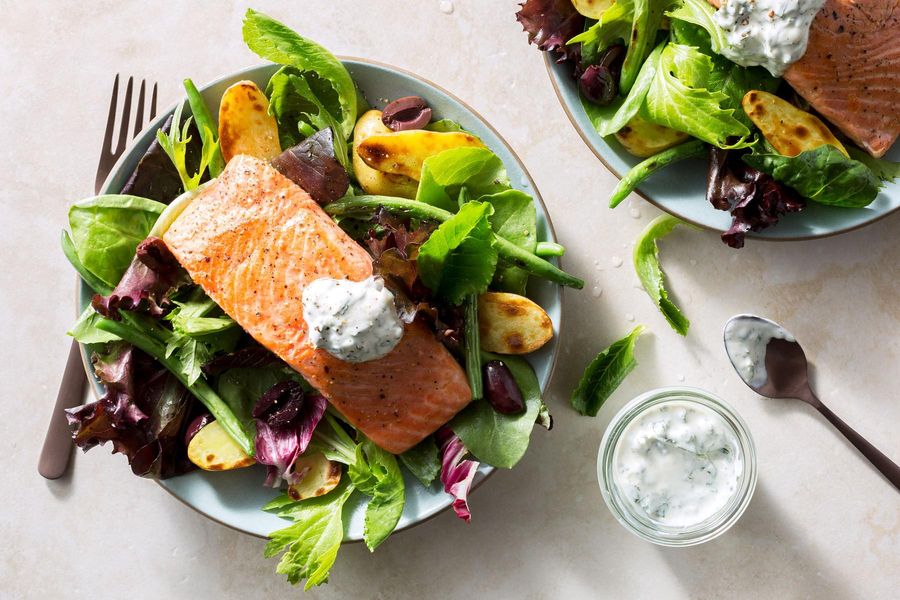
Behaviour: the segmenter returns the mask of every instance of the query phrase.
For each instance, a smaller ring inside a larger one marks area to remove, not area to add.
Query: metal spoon
[[[871,444],[836,415],[818,399],[811,389],[808,376],[808,363],[802,348],[792,335],[775,322],[757,316],[744,314],[732,317],[725,325],[724,336],[726,351],[733,365],[745,383],[760,395],[770,398],[802,400],[816,409],[850,441],[895,487],[900,489],[900,467]],[[758,367],[755,373],[747,370],[748,344],[759,343],[760,354],[764,352],[764,373]],[[741,339],[734,332],[749,333],[749,339]],[[763,332],[762,336],[754,336],[754,332]]]

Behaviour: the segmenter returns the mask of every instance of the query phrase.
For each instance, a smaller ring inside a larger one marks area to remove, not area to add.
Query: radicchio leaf
[[[134,258],[117,286],[109,296],[95,295],[92,301],[93,308],[104,317],[119,320],[119,310],[145,312],[156,317],[162,316],[170,303],[169,296],[179,287],[189,281],[187,274],[160,238],[149,237],[138,245]]]
[[[319,205],[325,205],[344,196],[349,186],[349,178],[345,169],[335,157],[333,131],[329,128],[324,128],[297,145],[286,150],[272,161],[272,165],[283,175],[304,189]]]
[[[733,248],[741,248],[744,244],[745,234],[749,231],[757,232],[776,224],[781,216],[787,213],[800,212],[805,206],[805,201],[790,188],[778,182],[768,175],[749,166],[740,159],[740,152],[724,150],[711,145],[709,152],[709,166],[707,182],[707,198],[715,208],[731,212],[733,219],[731,227],[721,235],[723,242]]]
[[[107,354],[93,356],[95,372],[106,387],[106,393],[97,401],[67,410],[67,419],[73,430],[73,439],[76,445],[86,451],[99,444],[112,443],[114,453],[125,454],[134,473],[140,476],[164,478],[185,472],[192,467],[186,459],[182,431],[193,402],[192,397],[173,375],[161,367],[147,355],[125,343],[110,344]]]
[[[278,488],[283,480],[292,483],[298,483],[304,474],[294,472],[294,466],[297,459],[307,449],[315,428],[324,415],[327,402],[324,397],[318,394],[305,394],[302,386],[295,381],[282,381],[271,387],[258,401],[253,410],[253,416],[256,420],[257,435],[255,440],[256,458],[257,462],[267,465],[268,469],[265,485]]]
[[[459,518],[467,522],[471,521],[471,516],[467,502],[467,497],[479,465],[477,461],[462,459],[468,451],[458,436],[447,427],[443,427],[435,434],[441,449],[441,473],[440,478],[446,492],[454,497],[453,506],[454,511]]]
[[[517,20],[528,34],[529,43],[534,43],[541,51],[551,51],[560,54],[558,63],[570,60],[578,61],[580,53],[580,45],[567,46],[566,41],[583,32],[585,19],[574,7],[571,0],[526,0],[516,14]]]

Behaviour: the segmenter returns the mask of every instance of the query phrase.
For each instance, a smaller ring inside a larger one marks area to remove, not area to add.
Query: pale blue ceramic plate
[[[414,94],[426,98],[433,110],[434,118],[451,118],[483,140],[504,162],[512,184],[535,197],[538,218],[538,239],[556,241],[548,213],[528,172],[510,147],[494,129],[462,101],[438,86],[403,70],[361,59],[343,59],[359,88],[373,107],[382,107],[386,100]],[[161,481],[161,486],[185,503],[212,520],[246,533],[265,537],[269,533],[284,526],[288,523],[259,509],[278,493],[261,485],[265,477],[264,467],[256,466],[236,471],[213,473],[198,471]],[[527,294],[547,311],[558,335],[541,350],[528,356],[543,389],[547,386],[556,361],[561,320],[561,289],[545,281],[534,281]],[[427,489],[408,475],[406,480],[407,500],[398,530],[414,525],[448,508],[452,499],[436,484]],[[140,134],[113,169],[103,188],[103,193],[118,193],[153,139],[157,129],[173,110],[169,110]],[[247,69],[209,84],[202,91],[209,106],[217,107],[223,91],[235,81],[250,79],[264,89],[276,66],[267,65]],[[363,522],[363,506],[348,506],[345,541],[362,540]],[[84,284],[79,284],[79,314],[90,302],[91,293]],[[493,471],[491,467],[481,467],[475,486]],[[95,391],[102,395],[102,388],[94,378]],[[83,356],[88,357],[87,349],[83,348]],[[91,373],[87,359],[85,368]]]
[[[699,226],[721,232],[727,230],[732,220],[728,213],[714,209],[705,199],[706,174],[706,161],[699,159],[691,159],[671,166],[648,179],[635,191],[642,197],[664,211]],[[886,216],[900,208],[900,183],[894,182],[885,186],[874,202],[865,208],[855,209],[832,207],[811,203],[801,212],[784,216],[777,225],[758,233],[749,233],[748,237],[786,241],[811,239],[843,233],[866,225]],[[582,106],[577,85],[571,74],[571,67],[554,62],[548,53],[543,55],[551,81],[564,110],[582,138],[604,165],[619,178],[641,160],[625,151],[613,136],[604,139],[594,129]],[[887,156],[890,160],[900,160],[900,146],[896,145]],[[592,199],[598,206],[606,207],[609,197],[599,197]]]

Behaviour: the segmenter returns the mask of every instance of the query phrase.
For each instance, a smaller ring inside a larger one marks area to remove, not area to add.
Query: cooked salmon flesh
[[[303,288],[315,279],[326,277],[359,281],[373,275],[371,256],[353,240],[299,187],[266,163],[244,155],[233,158],[217,180],[204,189],[164,234],[164,241],[195,282],[250,335],[289,364],[328,399],[345,418],[382,448],[393,453],[402,453],[438,429],[471,401],[471,394],[463,369],[425,326],[416,322],[406,326],[401,342],[384,358],[362,363],[347,363],[309,344],[301,303]]]
[[[803,57],[788,68],[783,77],[811,106],[854,142],[875,157],[881,157],[889,150],[900,133],[900,0],[826,0],[811,25],[807,50]],[[718,0],[709,0],[716,8],[722,3]]]

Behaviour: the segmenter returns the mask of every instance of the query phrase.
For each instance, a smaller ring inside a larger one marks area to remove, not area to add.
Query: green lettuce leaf
[[[618,387],[627,375],[634,369],[637,364],[634,358],[634,347],[637,339],[645,329],[642,325],[638,325],[628,335],[612,344],[600,352],[586,368],[570,400],[571,405],[582,415],[591,416],[596,416],[603,404]]]
[[[674,330],[682,336],[686,336],[690,323],[674,303],[669,300],[664,284],[664,274],[659,263],[657,240],[671,232],[675,227],[683,222],[676,218],[669,215],[661,215],[649,223],[637,240],[633,254],[634,267],[643,288],[655,303]]]
[[[586,114],[599,134],[604,137],[613,134],[618,131],[638,113],[643,104],[658,67],[661,54],[665,44],[659,44],[650,54],[643,64],[635,82],[627,96],[619,96],[610,105],[602,106],[589,101],[582,96],[581,101]]]
[[[449,426],[474,456],[480,461],[499,468],[511,468],[517,464],[527,449],[532,431],[542,405],[540,385],[530,364],[523,358],[482,352],[482,361],[502,360],[510,370],[523,396],[527,410],[519,415],[505,415],[495,411],[487,400],[473,401],[450,422]]]
[[[356,461],[347,468],[350,480],[359,491],[371,497],[367,505],[364,521],[364,539],[369,550],[373,551],[388,538],[395,528],[402,514],[405,501],[405,486],[396,457],[388,452],[380,448],[367,438],[363,438],[356,450]]]
[[[441,132],[460,132],[465,131],[459,123],[451,119],[439,119],[441,120],[434,121],[426,125],[425,129],[430,131]]]
[[[627,94],[635,83],[639,71],[653,48],[661,25],[665,10],[671,7],[678,0],[634,0],[634,11],[631,31],[628,39],[628,46],[626,55],[622,65],[620,81],[620,93]]]
[[[433,436],[430,436],[417,445],[399,456],[400,460],[405,467],[426,487],[430,486],[440,471],[441,467],[441,463],[438,448]]]
[[[862,150],[852,146],[847,146],[847,150],[851,158],[865,164],[882,182],[892,182],[900,177],[900,162],[894,162],[884,158],[876,158]]]
[[[794,189],[804,197],[821,204],[833,206],[855,208],[865,207],[876,198],[882,184],[873,171],[863,163],[846,157],[835,146],[824,145],[812,150],[805,151],[794,157],[788,157],[775,153],[752,153],[742,157],[747,164],[770,175],[775,179]]]
[[[277,573],[286,575],[289,582],[295,585],[305,578],[305,590],[326,582],[331,568],[334,563],[343,538],[342,509],[355,487],[344,478],[334,490],[323,496],[298,502],[286,503],[282,496],[262,509],[274,512],[282,517],[294,520],[294,524],[272,533],[264,552],[266,559],[284,552],[276,569]]]
[[[306,138],[323,129],[330,128],[335,132],[341,133],[341,125],[336,119],[335,114],[340,115],[340,105],[334,102],[332,106],[326,106],[327,99],[318,97],[312,86],[321,87],[321,81],[315,73],[301,71],[294,67],[287,66],[282,68],[271,77],[266,90],[270,102],[269,111],[275,118],[278,125],[281,147],[286,149],[295,146]],[[350,164],[346,139],[341,135],[334,135],[335,156],[346,169]]]
[[[707,42],[714,53],[721,54],[722,50],[727,44],[726,32],[716,23],[714,16],[716,10],[707,0],[681,0],[674,9],[665,14],[672,19],[694,24],[706,31],[708,38]],[[681,40],[676,40],[682,43],[686,43]]]
[[[416,200],[451,211],[456,211],[461,188],[465,187],[468,197],[475,199],[483,195],[496,193],[510,188],[506,171],[499,157],[487,148],[462,147],[448,150],[424,160]]]
[[[524,250],[534,254],[536,248],[537,226],[536,211],[532,197],[522,191],[512,189],[497,193],[480,197],[478,201],[489,202],[495,209],[489,220],[494,232]],[[524,295],[529,275],[525,269],[500,261],[494,276],[494,287],[499,290]]]
[[[68,332],[75,340],[83,344],[99,344],[121,340],[118,336],[98,328],[96,323],[105,318],[94,310],[92,306],[87,306],[81,314],[76,322]]]
[[[722,76],[711,77],[714,67],[713,59],[695,47],[669,42],[663,49],[660,55],[659,65],[650,84],[642,109],[643,116],[654,122],[689,134],[702,140],[720,147],[736,147],[734,143],[729,144],[729,138],[734,137],[743,141],[750,133],[750,129],[735,116],[735,108],[725,108],[731,97],[720,89]]]
[[[320,83],[314,91],[317,97],[325,99],[325,106],[331,106],[326,96],[331,95],[340,107],[340,114],[332,114],[335,120],[340,123],[339,131],[345,140],[350,138],[356,121],[357,111],[357,93],[355,85],[349,73],[341,62],[325,48],[314,42],[304,38],[283,24],[261,13],[248,9],[244,19],[243,38],[250,49],[262,58],[279,64],[293,66],[305,73],[313,73]]]
[[[78,202],[69,209],[69,221],[72,246],[83,268],[95,276],[111,290],[116,286],[131,262],[138,244],[146,238],[153,225],[166,206],[158,202],[134,196],[120,195],[103,195]]]
[[[618,41],[626,42],[630,36],[633,24],[635,4],[634,0],[617,0],[613,5],[604,11],[600,19],[580,34],[568,41],[567,45],[581,44],[582,60],[584,64],[594,64],[599,58],[599,53]]]
[[[255,421],[252,416],[252,411],[258,400],[274,385],[283,381],[300,379],[289,368],[273,367],[241,367],[229,369],[217,377],[217,388],[219,395],[255,440],[256,428]]]
[[[424,284],[439,296],[456,305],[460,304],[468,294],[484,293],[493,278],[498,258],[497,252],[492,243],[493,236],[488,220],[494,209],[488,202],[470,202],[463,205],[457,214],[440,225],[420,248],[417,261],[420,276]]]

